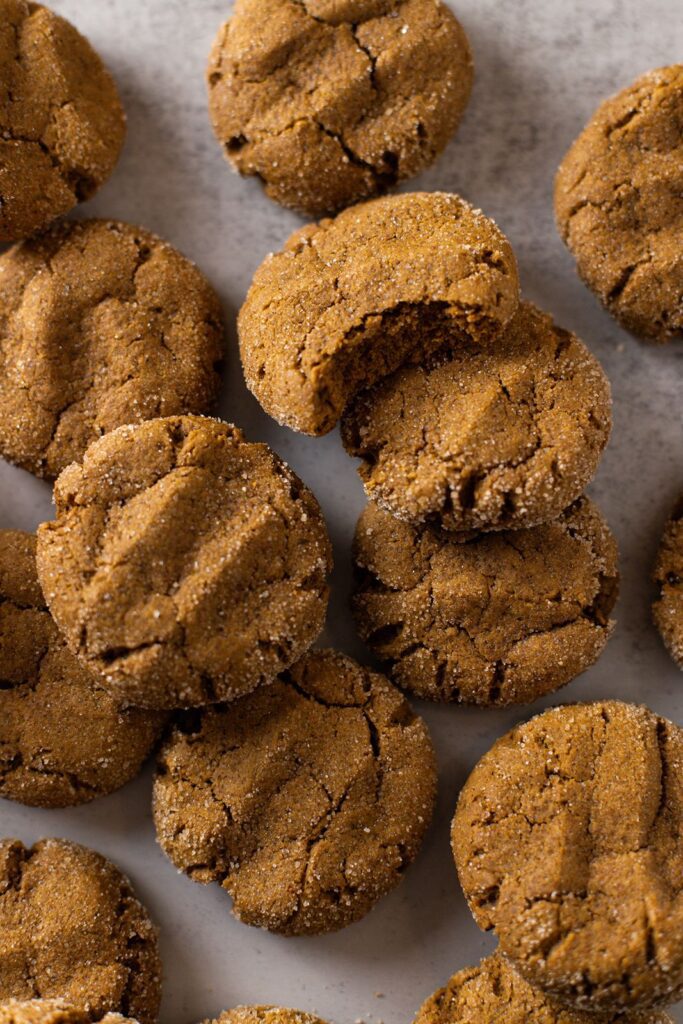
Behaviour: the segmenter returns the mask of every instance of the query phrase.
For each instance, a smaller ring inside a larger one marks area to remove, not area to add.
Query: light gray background
[[[592,491],[618,536],[623,577],[616,632],[600,662],[561,694],[561,700],[614,696],[644,702],[679,722],[683,721],[683,682],[650,623],[651,588],[648,577],[664,518],[683,480],[682,347],[647,348],[620,331],[578,281],[571,259],[554,231],[551,208],[552,179],[560,157],[599,101],[647,69],[683,58],[683,21],[679,0],[540,0],[459,0],[456,9],[473,44],[477,81],[460,132],[438,163],[411,186],[458,191],[496,219],[516,247],[525,293],[584,339],[603,362],[613,387],[614,431]],[[315,1011],[338,1024],[408,1024],[422,1000],[459,968],[474,962],[494,944],[475,927],[462,899],[449,852],[448,826],[459,788],[477,757],[530,709],[486,713],[455,707],[421,706],[437,743],[440,772],[439,809],[423,852],[401,886],[361,922],[331,937],[287,940],[241,925],[230,916],[230,899],[215,886],[203,888],[178,875],[155,846],[149,808],[150,772],[112,797],[73,811],[41,812],[0,801],[0,834],[30,841],[46,835],[61,835],[95,846],[127,871],[160,927],[165,972],[164,1023],[189,1024],[238,1003],[271,1002]],[[249,438],[266,440],[294,466],[320,499],[334,540],[337,567],[325,641],[363,659],[348,613],[349,548],[354,522],[364,502],[362,488],[336,434],[318,440],[297,436],[267,419],[245,389],[236,352],[234,320],[255,267],[302,222],[265,198],[256,182],[238,179],[225,163],[208,125],[203,74],[211,39],[230,8],[223,0],[53,0],[53,6],[89,36],[116,75],[130,121],[124,156],[110,181],[82,212],[130,220],[154,230],[195,260],[221,293],[228,325],[230,354],[221,414],[243,427]],[[52,514],[48,487],[19,470],[0,464],[0,526],[30,529]]]

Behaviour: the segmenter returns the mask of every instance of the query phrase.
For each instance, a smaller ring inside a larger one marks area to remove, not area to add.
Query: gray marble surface
[[[679,0],[514,0],[460,0],[456,10],[472,40],[477,82],[459,134],[435,167],[413,183],[414,188],[457,190],[497,220],[516,248],[525,293],[580,335],[601,359],[614,389],[614,430],[592,490],[619,539],[623,580],[615,634],[600,662],[559,695],[561,700],[614,696],[642,702],[683,722],[683,679],[667,656],[650,621],[650,569],[666,512],[683,481],[682,347],[648,348],[621,332],[578,281],[572,262],[554,230],[551,207],[552,176],[562,155],[599,100],[649,68],[682,59],[683,25]],[[112,797],[72,811],[35,811],[0,800],[0,833],[28,840],[55,834],[87,843],[110,856],[128,872],[161,929],[165,974],[164,1023],[189,1024],[238,1003],[271,1002],[315,1011],[338,1024],[408,1024],[422,1000],[456,970],[479,959],[494,943],[476,929],[462,898],[449,852],[448,826],[459,788],[474,762],[502,732],[531,713],[526,709],[488,713],[454,707],[421,706],[439,748],[440,784],[439,809],[422,854],[402,885],[364,920],[338,934],[318,939],[282,939],[240,924],[230,916],[229,899],[215,886],[203,888],[178,875],[155,846],[149,806],[150,772]],[[88,35],[115,72],[129,116],[129,135],[121,162],[109,183],[81,212],[137,221],[162,235],[195,260],[220,291],[228,323],[230,355],[221,410],[253,439],[267,440],[302,475],[321,501],[335,544],[336,569],[325,642],[365,658],[347,612],[350,537],[364,498],[352,461],[343,454],[337,433],[318,440],[297,436],[269,420],[244,388],[236,349],[234,321],[255,267],[302,222],[265,198],[256,182],[239,180],[224,161],[208,127],[203,72],[211,39],[230,7],[220,0],[56,0],[52,4]],[[9,465],[0,465],[0,526],[30,529],[52,514],[48,487]]]

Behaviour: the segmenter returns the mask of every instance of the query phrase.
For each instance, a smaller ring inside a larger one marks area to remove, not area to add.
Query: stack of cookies
[[[399,882],[419,851],[433,813],[438,775],[429,731],[403,695],[490,707],[531,702],[564,686],[598,658],[610,635],[618,582],[616,541],[586,490],[611,431],[610,386],[597,360],[578,338],[521,296],[512,246],[492,221],[455,194],[384,192],[432,163],[455,130],[470,96],[473,63],[465,31],[441,0],[240,0],[216,39],[207,71],[212,125],[225,153],[241,173],[260,177],[272,199],[313,216],[337,215],[303,227],[258,269],[238,319],[245,381],[268,414],[287,427],[319,437],[337,426],[370,498],[355,530],[353,615],[384,675],[336,651],[313,649],[324,625],[333,555],[317,498],[275,452],[214,417],[224,351],[221,302],[197,267],[144,228],[110,220],[57,221],[109,178],[124,140],[125,116],[113,79],[89,43],[65,20],[28,0],[0,0],[0,240],[15,243],[0,256],[0,455],[53,484],[56,515],[32,534],[0,529],[0,797],[51,809],[87,803],[128,783],[157,748],[152,811],[159,845],[177,868],[196,882],[220,884],[240,921],[284,935],[320,935],[356,922]],[[544,1024],[664,1024],[659,1008],[683,994],[683,730],[641,707],[604,701],[550,709],[499,739],[475,768],[461,793],[451,830],[459,880],[478,926],[498,935],[498,952],[454,977],[422,1006],[415,1024],[538,1021]],[[156,1024],[162,993],[157,931],[126,877],[104,857],[73,842],[0,840],[0,1024]],[[557,222],[589,285],[628,329],[662,342],[680,332],[679,208],[670,194],[680,142],[681,68],[649,73],[601,109],[569,153],[556,180]],[[681,503],[666,528],[656,569],[655,620],[675,660],[683,658]],[[270,1006],[241,1006],[205,1024],[325,1024],[307,1013]]]
[[[267,411],[288,426],[319,436],[340,423],[344,448],[360,458],[359,471],[371,501],[358,523],[354,552],[358,580],[352,608],[361,634],[396,684],[422,698],[492,705],[528,702],[567,683],[597,658],[609,635],[617,588],[616,545],[599,511],[582,493],[594,474],[611,429],[610,388],[601,367],[582,342],[527,301],[520,301],[516,264],[509,242],[491,221],[455,195],[417,193],[369,201],[294,234],[283,251],[267,259],[258,271],[239,317],[241,351],[248,384]]]

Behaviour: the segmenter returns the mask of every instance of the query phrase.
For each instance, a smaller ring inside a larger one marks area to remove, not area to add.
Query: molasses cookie
[[[217,420],[190,416],[152,420],[107,434],[88,449],[82,462],[65,469],[55,485],[56,520],[42,525],[38,532],[38,570],[47,602],[71,649],[117,698],[143,707],[162,708],[199,705],[239,697],[291,665],[310,645],[323,627],[328,593],[326,579],[331,563],[331,550],[321,511],[313,495],[267,445],[247,443],[239,429]]]
[[[647,1012],[625,1015],[603,1014],[563,1007],[539,989],[532,986],[499,954],[494,954],[473,967],[464,969],[452,976],[446,985],[426,1000],[414,1020],[414,1024],[622,1024],[674,1024],[668,1014],[661,1012]]]
[[[0,529],[0,796],[36,806],[61,807],[84,803],[115,790],[136,776],[163,728],[165,717],[158,713],[123,708],[86,672],[68,649],[48,611],[37,578],[34,535]]]
[[[262,1006],[239,1006],[223,1012],[216,1019],[204,1021],[203,1024],[326,1024],[314,1015],[297,1010],[272,1006]]]
[[[90,1021],[99,1021],[112,1010],[146,1024],[155,1024],[160,1002],[160,966],[156,932],[146,912],[133,893],[129,882],[112,863],[93,851],[65,840],[47,839],[27,849],[19,840],[0,840],[0,1000],[55,999],[86,1013]]]
[[[613,700],[553,708],[519,726],[497,741],[472,772],[461,793],[452,830],[453,853],[464,892],[479,927],[497,932],[501,949],[528,980],[573,1008],[613,1013],[647,1009],[678,999],[683,987],[683,729],[645,709]]]
[[[125,117],[114,81],[93,47],[69,22],[44,6],[24,0],[0,0],[0,241],[13,241],[29,236],[82,201],[91,197],[111,174],[125,139]]]
[[[381,897],[396,886],[416,856],[432,814],[436,784],[434,753],[425,723],[414,715],[404,698],[385,678],[332,651],[311,651],[272,684],[224,708],[196,712],[181,720],[161,751],[154,791],[154,817],[159,843],[175,865],[199,883],[218,882],[232,896],[234,913],[243,922],[284,934],[318,934],[337,930],[363,917]]]
[[[678,665],[683,669],[683,494],[681,494],[665,526],[654,570],[653,577],[659,591],[658,597],[653,604],[653,618],[665,644],[671,655]]]
[[[568,152],[560,166],[555,183],[555,211],[559,231],[574,256],[580,276],[627,330],[656,342],[665,342],[683,334],[683,259],[680,252],[683,221],[683,63],[648,72],[617,95],[603,102]]]
[[[476,344],[455,338],[450,350],[441,350],[419,365],[404,366],[352,399],[342,419],[342,438],[347,451],[361,459],[359,470],[368,496],[400,518],[416,524],[430,522],[452,531],[516,529],[550,521],[579,496],[593,477],[611,429],[610,387],[600,365],[578,338],[555,325],[550,317],[526,301],[501,336],[489,344]]]
[[[529,702],[560,688],[593,663],[604,648],[612,628],[609,616],[617,597],[617,546],[601,514],[587,498],[581,498],[552,523],[524,530],[484,534],[462,544],[443,531],[405,524],[371,503],[359,519],[353,546],[357,582],[352,606],[359,633],[382,662],[393,683],[423,698],[498,706]]]
[[[320,216],[381,192],[431,165],[454,133],[470,95],[473,73],[471,53],[465,33],[447,6],[439,0],[271,0],[238,0],[232,18],[221,27],[211,52],[207,74],[211,123],[226,156],[240,173],[260,177],[270,198],[312,216]]]
[[[257,271],[239,317],[240,346],[246,382],[266,411],[278,421],[304,433],[319,435],[333,429],[350,397],[410,360],[418,360],[455,336],[478,342],[498,334],[517,309],[519,299],[516,265],[510,245],[494,223],[457,196],[443,193],[415,193],[382,198],[347,209],[334,219],[306,226],[293,234],[282,252],[268,257]]]
[[[0,1005],[0,1024],[93,1024],[90,1015],[83,1009],[77,1009],[58,1000],[36,998],[26,1001],[12,1000]],[[138,1024],[138,1023],[117,1013],[107,1013],[94,1024]]]
[[[89,443],[120,425],[173,414],[210,412],[221,384],[217,369],[222,356],[221,310],[217,296],[197,268],[171,246],[145,230],[115,221],[90,220],[59,223],[38,237],[15,246],[0,257],[0,455],[38,475],[53,479],[71,462],[80,460]]]

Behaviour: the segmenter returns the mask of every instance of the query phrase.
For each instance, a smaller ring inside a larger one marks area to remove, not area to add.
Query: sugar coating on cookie
[[[675,1002],[683,990],[683,848],[680,839],[683,822],[683,729],[643,708],[614,700],[553,708],[519,726],[498,740],[473,770],[462,791],[452,826],[453,851],[462,887],[478,926],[496,931],[501,949],[529,981],[576,1009],[617,1013]]]
[[[38,580],[35,560],[36,536],[18,531],[0,530],[0,796],[34,806],[61,807],[84,803],[115,790],[136,776],[163,728],[165,715],[120,706],[70,652],[47,608]]]
[[[242,1005],[223,1012],[216,1018],[204,1021],[203,1024],[326,1024],[321,1019],[311,1014],[298,1010],[267,1005],[260,1005],[246,1006]]]
[[[29,849],[17,840],[0,840],[0,1000],[54,999],[85,1013],[91,1021],[99,1021],[112,1011],[145,1024],[156,1024],[161,994],[160,965],[156,931],[125,876],[101,855],[78,844],[59,839],[42,840]],[[34,1016],[25,1024],[39,1023]]]
[[[111,174],[125,138],[125,117],[113,78],[92,46],[68,21],[42,5],[24,0],[0,0],[0,205],[0,241],[15,241],[37,232],[78,203],[91,197]]]
[[[309,434],[321,435],[333,429],[351,396],[411,359],[420,359],[456,333],[474,340],[495,336],[516,311],[519,302],[517,269],[510,245],[492,221],[457,196],[444,193],[413,193],[372,200],[345,210],[335,218],[307,226],[293,234],[282,252],[267,257],[256,273],[239,317],[240,347],[246,382],[265,410],[282,424]]]
[[[101,1018],[93,1019],[86,1010],[69,1005],[60,1000],[37,998],[23,1001],[12,999],[0,1005],[0,1024],[140,1024],[117,1013],[107,1013]]]
[[[681,168],[683,164],[683,63],[647,72],[615,96],[602,103],[563,159],[555,181],[555,212],[559,231],[577,261],[579,275],[627,330],[655,342],[666,342],[683,334],[683,260],[680,253],[683,228],[683,200]]]
[[[674,1024],[667,1013],[647,1011],[628,1015],[596,1013],[562,1006],[538,988],[529,984],[504,957],[497,952],[473,967],[466,968],[453,975],[444,987],[438,990],[424,1002],[412,1024]]]
[[[658,588],[658,596],[652,605],[653,619],[669,652],[678,665],[683,669],[683,494],[680,495],[664,528],[653,574],[653,579]]]
[[[327,603],[331,550],[323,517],[315,497],[267,445],[248,443],[238,428],[210,418],[187,416],[152,420],[107,434],[88,449],[82,461],[63,472],[55,486],[56,520],[42,525],[38,532],[38,570],[47,602],[71,649],[114,695],[141,707],[164,708],[200,705],[234,698],[273,678],[307,650],[322,628]]]
[[[434,753],[425,723],[414,715],[404,698],[383,676],[363,668],[337,651],[310,651],[277,681],[226,707],[192,714],[178,724],[162,749],[154,789],[154,817],[159,843],[175,865],[197,882],[219,882],[232,897],[234,914],[243,922],[284,934],[317,934],[337,930],[364,916],[382,896],[396,886],[417,854],[432,814],[436,784]]]
[[[473,75],[472,58],[466,34],[447,6],[436,0],[238,0],[232,16],[221,28],[214,43],[207,71],[210,114],[215,134],[231,164],[243,174],[260,177],[270,198],[311,216],[320,216],[382,192],[431,165],[454,133],[469,98]]]
[[[41,235],[17,245],[0,256],[0,455],[38,475],[53,479],[72,462],[80,460],[89,444],[117,426],[167,415],[211,412],[221,384],[218,369],[224,352],[219,298],[197,268],[169,244],[141,228],[115,221],[89,220],[59,223]]]
[[[370,502],[357,523],[353,552],[356,582],[351,608],[361,637],[375,653],[394,683],[422,698],[497,706],[530,702],[561,687],[591,665],[601,653],[613,628],[609,616],[616,600],[618,581],[616,544],[601,514],[587,498],[581,498],[552,523],[524,530],[482,534],[463,544],[439,529],[409,526]]]
[[[346,451],[360,458],[359,470],[367,495],[398,517],[417,524],[428,522],[453,531],[513,529],[550,521],[579,496],[594,474],[611,429],[611,403],[609,383],[597,360],[577,337],[554,324],[550,316],[525,301],[502,335],[487,344],[464,342],[456,337],[448,350],[442,350],[418,365],[404,366],[353,398],[343,416],[341,430]]]

